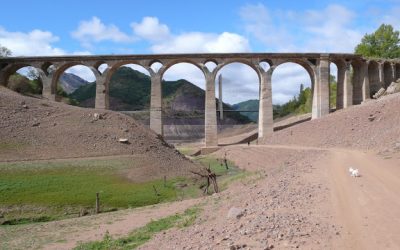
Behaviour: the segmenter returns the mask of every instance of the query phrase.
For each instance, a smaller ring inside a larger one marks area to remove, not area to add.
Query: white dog
[[[360,177],[359,170],[358,169],[354,169],[350,167],[349,170],[350,176],[355,177]]]

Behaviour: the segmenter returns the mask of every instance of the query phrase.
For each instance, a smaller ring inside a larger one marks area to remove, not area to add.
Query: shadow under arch
[[[384,86],[381,87],[387,88],[390,85],[393,80],[393,73],[391,63],[387,61],[386,60],[383,64],[383,69],[384,77],[383,82]]]
[[[368,66],[368,75],[370,91],[370,95],[371,99],[372,97],[375,93],[379,91],[380,88],[382,88],[382,85],[380,80],[379,71],[379,63],[376,61],[369,61]]]

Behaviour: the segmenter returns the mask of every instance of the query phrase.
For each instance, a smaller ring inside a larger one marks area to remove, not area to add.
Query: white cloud
[[[323,9],[313,10],[308,10],[303,12],[287,10],[269,10],[264,4],[257,4],[255,5],[247,5],[241,8],[240,14],[245,30],[252,36],[263,44],[268,50],[280,52],[352,52],[357,43],[361,40],[363,34],[352,27],[356,14],[343,6],[335,4],[332,4]]]
[[[285,26],[283,26],[284,22],[276,22],[276,16],[272,15],[265,5],[260,3],[252,6],[251,4],[245,6],[240,9],[240,16],[243,22],[245,31],[247,32],[263,43],[268,49],[273,51],[284,52],[289,51],[294,49],[293,43],[293,39]],[[290,11],[288,14],[293,15]]]
[[[35,29],[27,33],[19,32],[11,32],[6,30],[0,26],[0,44],[6,47],[12,51],[12,56],[36,56],[63,55],[67,53],[64,50],[53,46],[53,43],[58,42],[59,38],[48,31],[44,31],[37,29]]]
[[[353,52],[356,45],[360,42],[363,35],[360,31],[357,31],[350,26],[355,16],[353,12],[340,5],[330,5],[322,10],[310,10],[305,13],[303,17],[306,23],[305,30],[310,36],[305,46],[305,49],[310,51],[331,52]]]
[[[134,40],[133,36],[128,35],[123,32],[116,26],[112,24],[105,25],[98,17],[92,17],[92,20],[85,20],[80,22],[78,27],[75,31],[71,32],[72,37],[80,41],[84,47],[90,48],[94,42],[108,41],[119,42],[130,42]]]
[[[85,80],[89,82],[93,82],[96,81],[96,78],[94,74],[91,69],[85,66],[81,65],[77,65],[69,68],[64,72],[69,73],[71,73],[80,77]]]
[[[158,18],[154,17],[144,17],[141,23],[131,23],[131,26],[135,34],[142,38],[152,41],[160,41],[164,39],[168,39],[169,35],[170,35],[168,26],[159,22]]]
[[[168,40],[163,41],[159,43],[155,43],[152,47],[152,51],[155,53],[223,53],[246,52],[250,51],[250,47],[247,39],[239,35],[234,33],[224,32],[220,34],[211,33],[193,32],[185,33],[172,37]]]

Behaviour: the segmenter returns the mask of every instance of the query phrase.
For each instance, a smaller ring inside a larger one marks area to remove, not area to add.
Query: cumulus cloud
[[[355,13],[343,6],[335,4],[329,5],[323,9],[318,9],[302,11],[283,10],[271,10],[262,4],[255,4],[242,7],[240,13],[244,28],[248,34],[258,40],[271,51],[284,52],[352,52],[364,33],[355,30],[352,25],[356,15]]]
[[[67,53],[63,49],[55,47],[52,43],[58,42],[59,38],[48,31],[44,31],[37,29],[31,31],[26,33],[22,32],[14,32],[8,31],[4,28],[0,26],[0,44],[6,47],[12,51],[13,56],[32,56],[63,55]]]
[[[363,35],[360,31],[357,31],[350,26],[355,17],[355,13],[340,5],[330,5],[322,10],[309,10],[303,16],[306,24],[305,31],[309,33],[310,37],[305,46],[305,49],[314,51],[329,52],[353,52],[355,47],[360,41]]]
[[[178,35],[172,37],[168,40],[163,41],[159,43],[155,43],[151,48],[154,53],[226,53],[245,52],[250,51],[250,48],[248,40],[242,36],[234,33],[224,32],[220,34],[211,33],[193,32],[189,32]]]
[[[258,4],[250,4],[246,5],[241,8],[239,13],[243,23],[245,31],[264,44],[266,48],[272,51],[284,52],[289,51],[294,49],[293,43],[293,39],[287,27],[283,26],[285,22],[279,22],[280,17],[276,15],[272,15],[271,11],[264,5],[260,3]]]
[[[90,48],[94,42],[108,41],[119,42],[130,42],[133,40],[133,36],[131,36],[123,32],[116,26],[112,24],[105,25],[98,17],[92,17],[92,19],[88,20],[81,21],[75,31],[71,32],[72,37],[73,37],[81,42],[82,46]]]
[[[170,34],[168,26],[159,22],[158,18],[154,17],[144,17],[140,23],[131,23],[131,26],[135,34],[140,37],[151,41],[160,41],[166,39],[170,36]]]

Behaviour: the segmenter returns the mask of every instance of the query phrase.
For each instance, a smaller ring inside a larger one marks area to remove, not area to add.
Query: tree
[[[3,57],[7,57],[12,55],[11,51],[7,48],[2,46],[1,45],[0,43],[0,58]]]
[[[400,45],[399,31],[395,31],[391,25],[382,24],[374,33],[370,34],[366,34],[362,39],[361,43],[357,45],[355,49],[355,53],[366,57],[375,58],[400,58],[400,50],[399,43]]]

